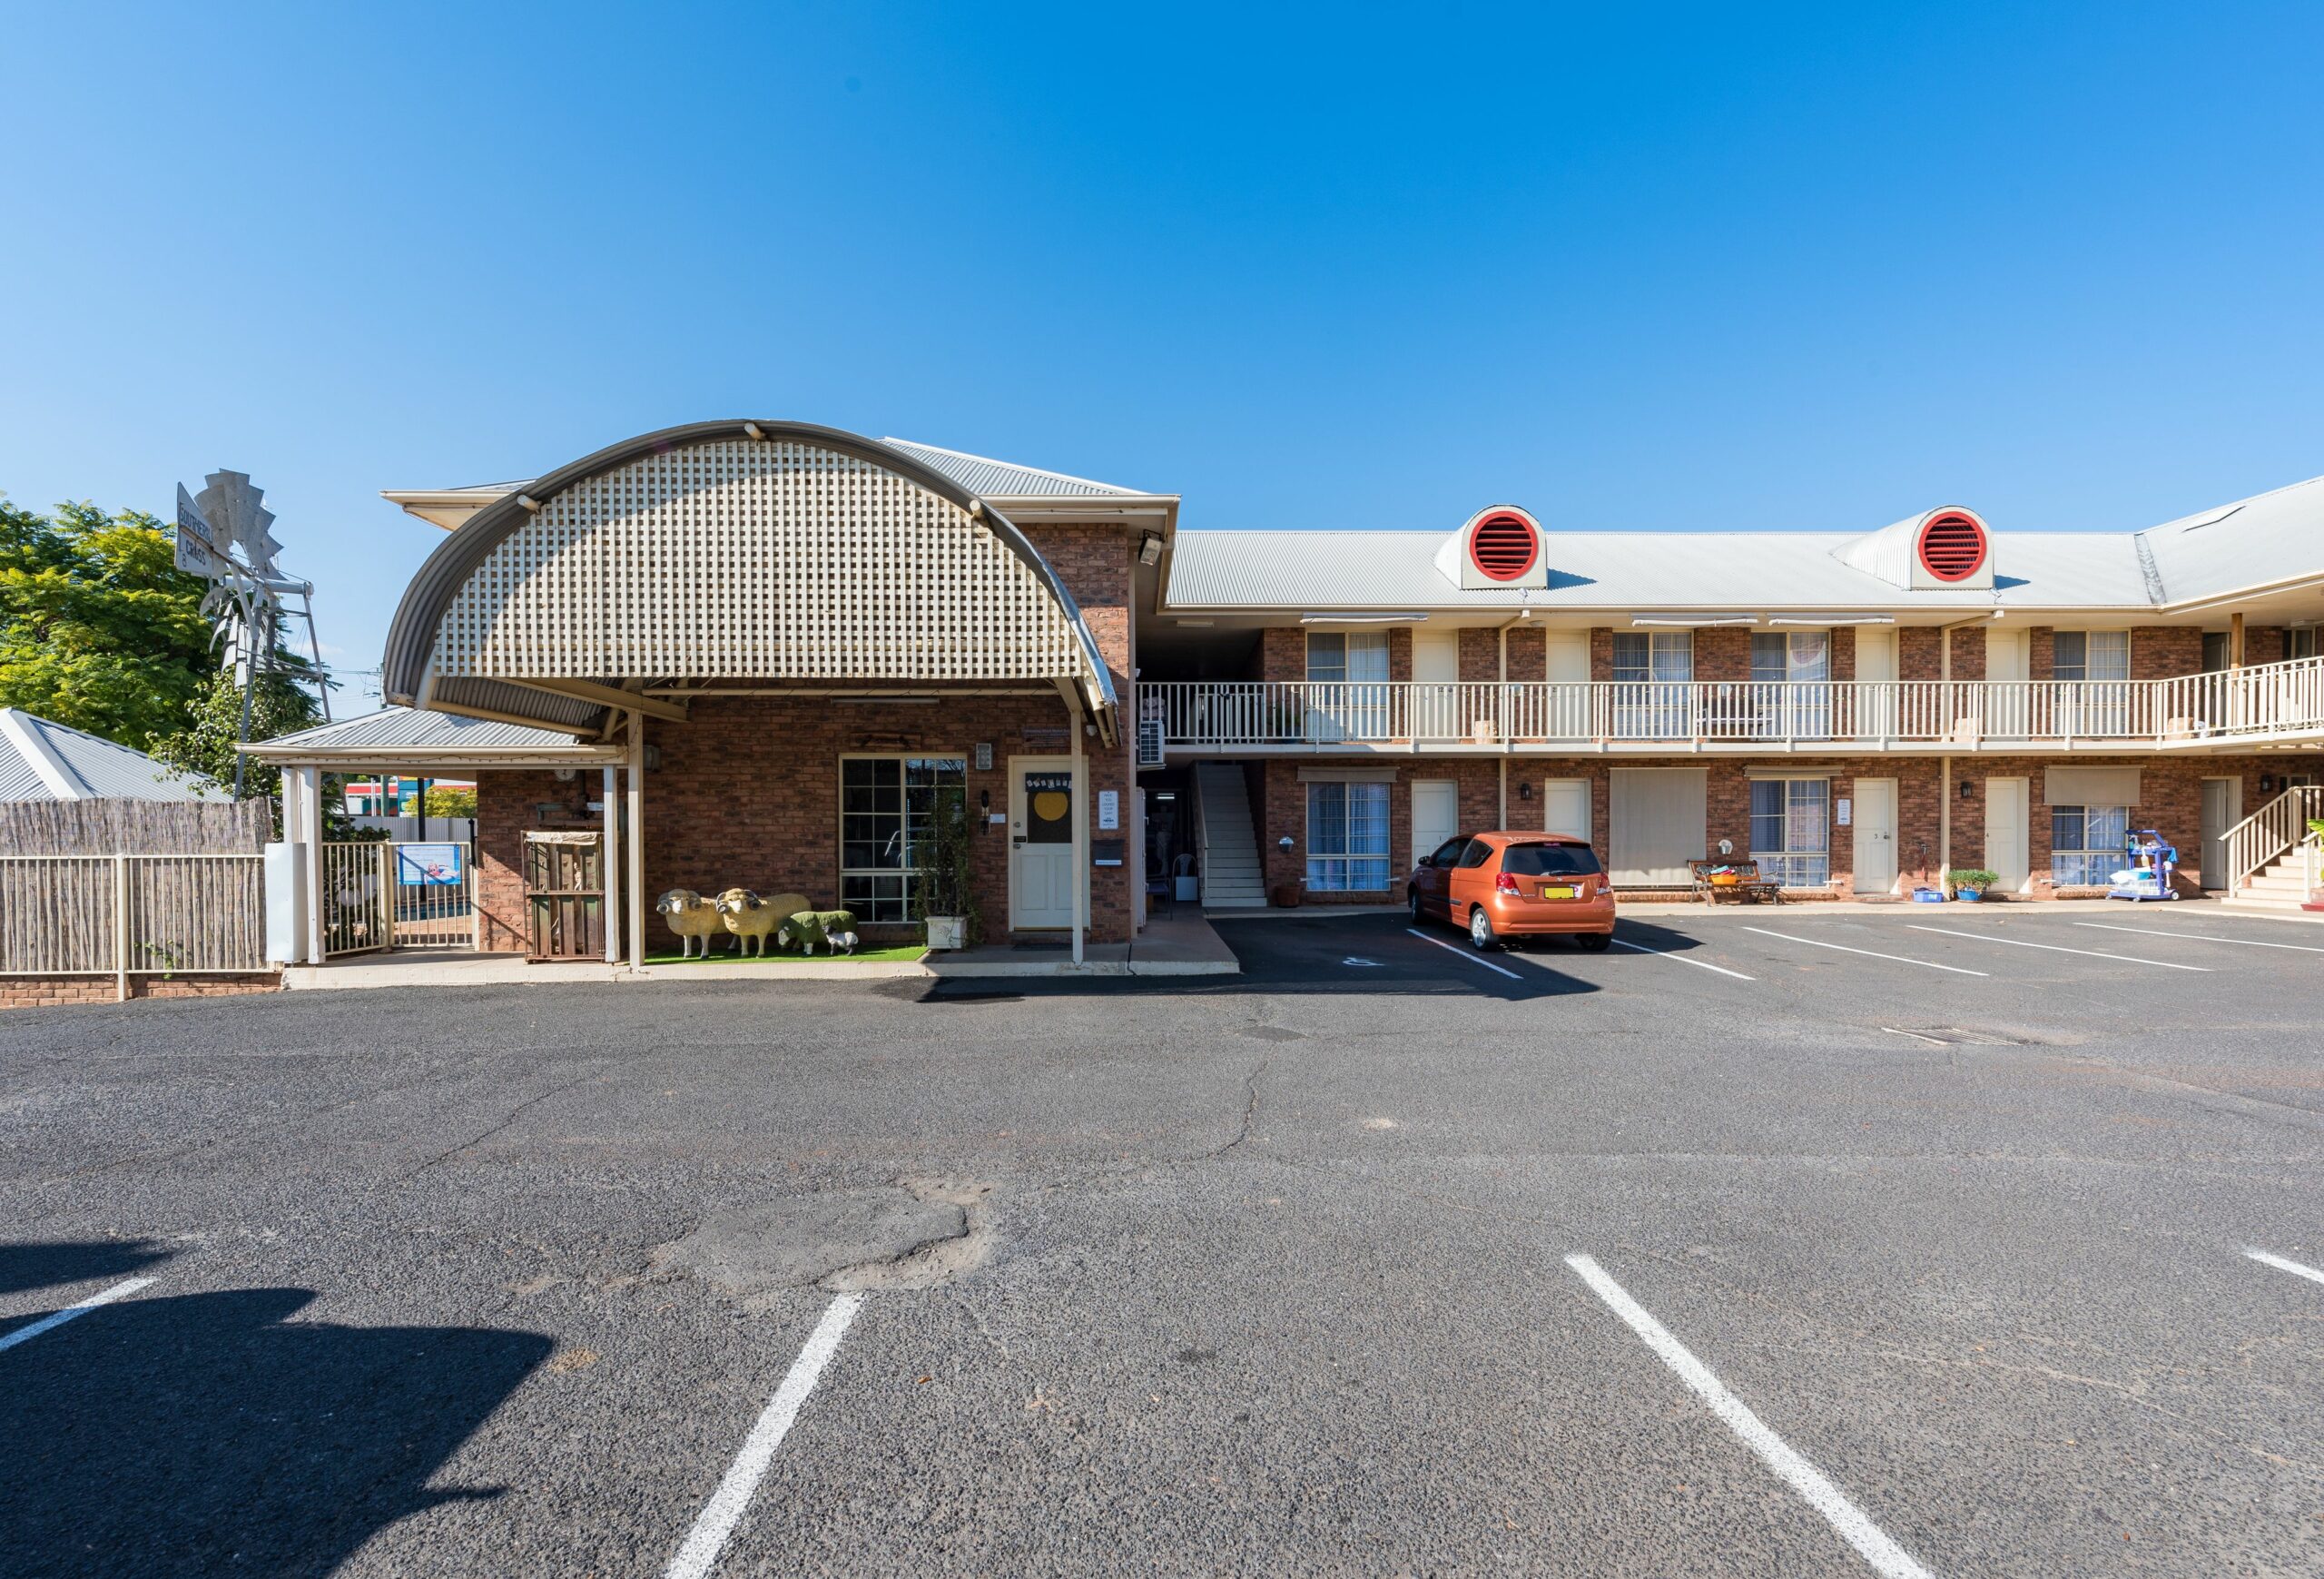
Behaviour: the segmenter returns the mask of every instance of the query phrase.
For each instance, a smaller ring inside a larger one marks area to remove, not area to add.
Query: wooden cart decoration
[[[527,831],[525,834],[525,890],[528,918],[528,958],[535,961],[605,958],[603,834],[596,831]]]

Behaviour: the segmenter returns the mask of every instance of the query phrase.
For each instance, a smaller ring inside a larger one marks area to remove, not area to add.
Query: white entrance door
[[[1443,780],[1414,780],[1411,786],[1412,864],[1416,867],[1420,860],[1459,833],[1457,782]]]
[[[1593,838],[1590,788],[1588,778],[1559,778],[1543,782],[1543,830],[1548,833],[1569,834],[1586,840]]]
[[[1860,894],[1886,894],[1894,889],[1898,873],[1896,847],[1897,784],[1894,778],[1856,778],[1853,781],[1852,800],[1854,893]]]
[[[2006,893],[2023,892],[2030,874],[2030,780],[2025,777],[1997,777],[1985,780],[1985,832],[1984,866],[1996,873],[1995,890]]]
[[[2201,784],[2200,882],[2204,890],[2224,890],[2229,880],[2225,834],[2241,820],[2242,780],[2239,777],[2206,777]]]
[[[2030,733],[2032,714],[2030,671],[2030,631],[1992,627],[1986,631],[1986,701],[1983,725],[1987,735],[2006,738],[2023,738]]]
[[[1413,638],[1412,735],[1416,741],[1443,741],[1461,738],[1466,732],[1458,703],[1459,641],[1458,631],[1414,629]]]
[[[1895,629],[1858,627],[1854,632],[1856,650],[1856,704],[1854,711],[1856,735],[1866,738],[1886,738],[1896,731],[1900,718],[1896,685],[1899,676],[1899,645]]]
[[[1075,865],[1073,838],[1079,797],[1069,757],[1011,757],[1009,911],[1011,930],[1068,930],[1073,924]]]
[[[1688,863],[1706,855],[1707,771],[1699,769],[1613,769],[1610,785],[1610,831],[1611,878],[1616,886],[1683,888],[1691,881]]]

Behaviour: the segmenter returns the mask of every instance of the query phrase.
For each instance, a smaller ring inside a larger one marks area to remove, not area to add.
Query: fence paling
[[[125,992],[128,977],[182,973],[241,973],[264,971],[262,858],[249,854],[120,854],[116,855],[0,856],[0,974],[115,976]]]

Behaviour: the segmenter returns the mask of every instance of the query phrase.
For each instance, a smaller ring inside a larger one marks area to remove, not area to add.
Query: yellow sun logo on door
[[[1040,791],[1032,797],[1032,810],[1037,818],[1046,823],[1064,819],[1069,809],[1069,796],[1063,791]]]

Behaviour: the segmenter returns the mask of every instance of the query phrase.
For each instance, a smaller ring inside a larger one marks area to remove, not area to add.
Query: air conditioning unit
[[[1543,530],[1531,513],[1512,505],[1496,505],[1478,512],[1440,548],[1435,563],[1441,574],[1464,590],[1546,587],[1548,573]]]

